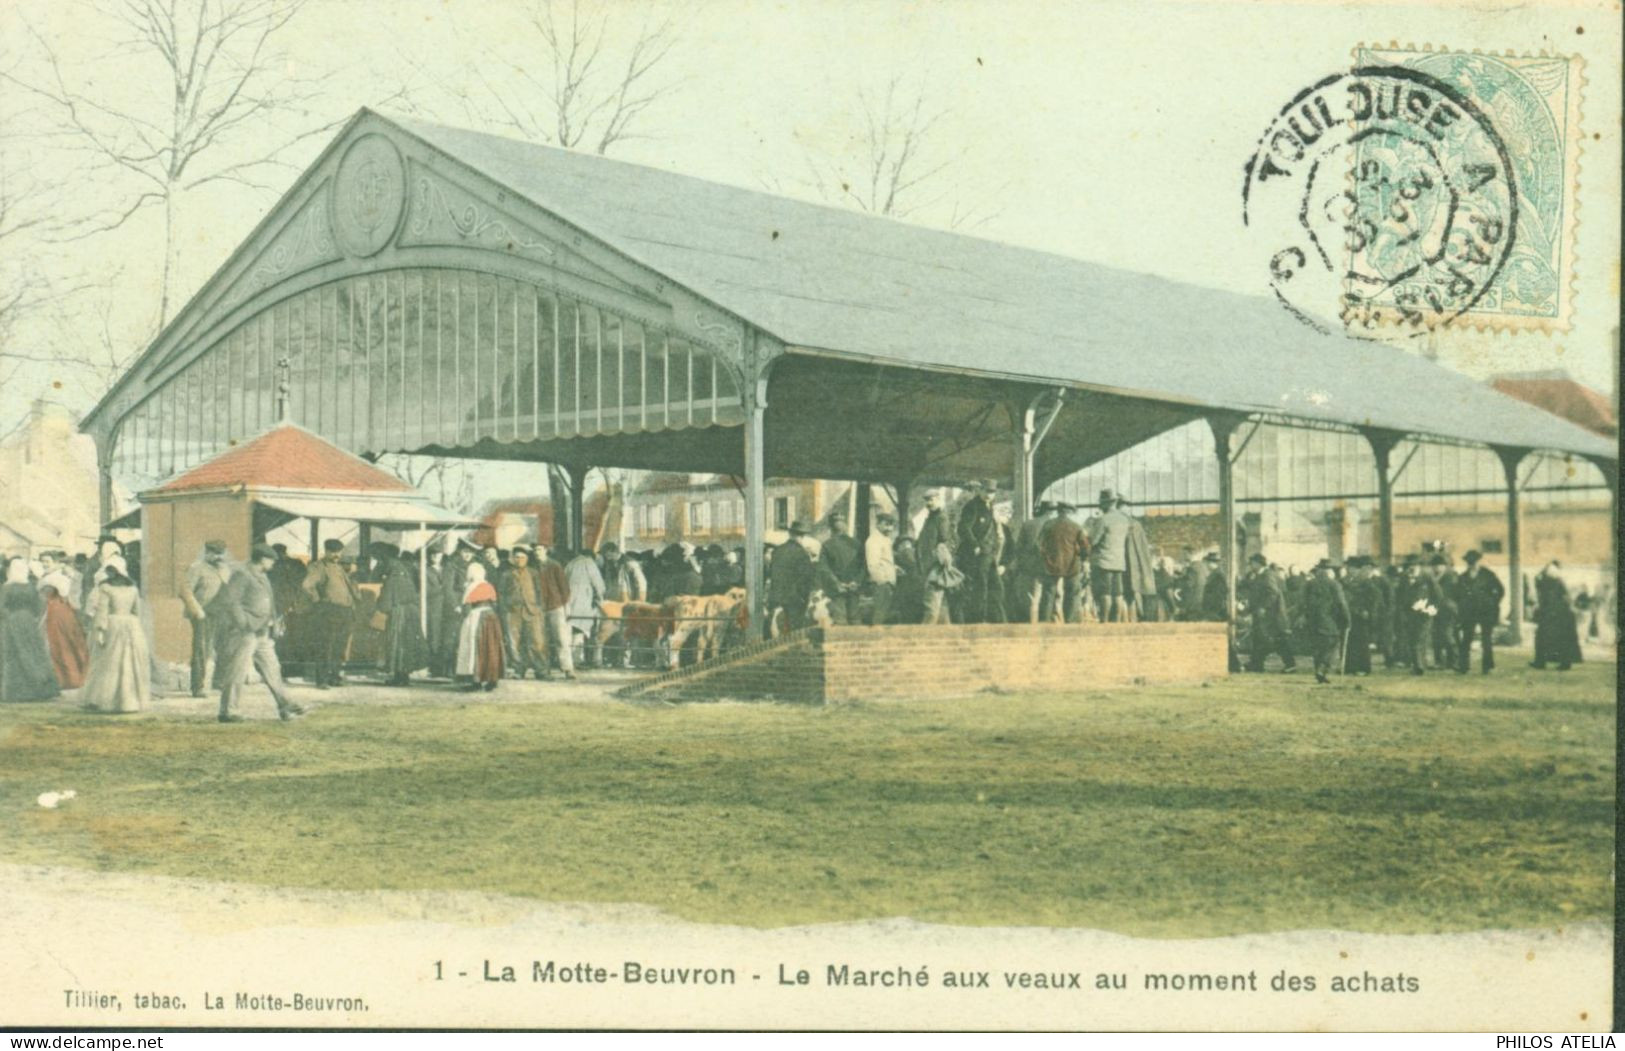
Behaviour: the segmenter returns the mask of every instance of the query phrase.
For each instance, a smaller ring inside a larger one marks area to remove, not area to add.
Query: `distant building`
[[[61,549],[71,554],[91,551],[101,530],[98,518],[98,481],[94,443],[88,436],[77,433],[77,421],[64,407],[36,399],[24,420],[10,435],[0,440],[0,553],[32,555],[42,550]]]
[[[632,550],[658,547],[681,540],[700,545],[715,543],[728,547],[742,544],[745,536],[745,503],[742,491],[728,475],[653,473],[647,475],[628,497],[623,529],[626,545]],[[817,526],[826,524],[830,513],[839,507],[856,521],[856,489],[851,483],[800,479],[778,479],[767,482],[765,505],[767,540],[771,543],[782,542],[792,521],[803,519]]]
[[[1234,468],[1241,556],[1259,552],[1277,564],[1305,569],[1321,558],[1377,553],[1377,485],[1371,448],[1358,434],[1267,423],[1243,432],[1244,446]],[[1047,495],[1092,508],[1100,488],[1110,487],[1126,495],[1144,519],[1151,545],[1170,558],[1219,546],[1218,475],[1209,428],[1200,422],[1172,430],[1054,483]],[[1419,553],[1426,542],[1440,541],[1455,557],[1476,547],[1496,570],[1505,568],[1506,484],[1502,463],[1488,449],[1402,441],[1391,456],[1395,480],[1394,554]],[[1611,495],[1600,469],[1584,459],[1529,455],[1520,466],[1523,568],[1529,574],[1554,557],[1567,564],[1574,578],[1597,587],[1611,580]],[[1561,371],[1499,375],[1488,382],[1498,390],[1609,438],[1617,434],[1617,417],[1608,397],[1577,382]]]
[[[551,500],[518,498],[487,502],[478,515],[483,524],[471,537],[473,543],[507,549],[517,544],[543,543],[555,547],[554,515]],[[583,501],[584,535],[586,546],[596,549],[600,544],[617,538],[621,532],[621,503],[618,485],[612,488],[601,487],[585,495]]]

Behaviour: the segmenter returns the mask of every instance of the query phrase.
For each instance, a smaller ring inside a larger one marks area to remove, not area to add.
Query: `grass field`
[[[687,919],[766,926],[897,916],[954,924],[1082,926],[1149,936],[1193,936],[1303,928],[1417,932],[1561,925],[1611,917],[1614,700],[1612,667],[1589,663],[1565,675],[1507,670],[1489,678],[1383,676],[1314,689],[1306,676],[1237,677],[1216,686],[819,709],[743,704],[641,707],[612,704],[417,707],[329,706],[294,724],[219,725],[199,719],[113,719],[23,705],[0,706],[0,860],[302,887],[485,890],[556,901],[645,902]],[[58,811],[35,805],[40,791],[73,787],[80,797]]]

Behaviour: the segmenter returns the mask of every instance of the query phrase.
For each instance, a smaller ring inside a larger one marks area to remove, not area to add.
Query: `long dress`
[[[1535,580],[1537,599],[1534,663],[1539,668],[1550,662],[1565,667],[1582,661],[1576,620],[1565,583],[1558,577],[1543,572]]]
[[[47,701],[59,696],[61,691],[50,657],[43,625],[44,601],[31,583],[13,582],[0,586],[0,702]]]
[[[390,569],[380,592],[377,609],[389,615],[383,641],[383,662],[385,670],[393,683],[403,683],[412,673],[429,666],[429,653],[422,631],[420,605],[413,573],[403,564],[397,563]]]
[[[504,671],[504,647],[501,623],[495,609],[496,591],[488,582],[480,581],[468,589],[464,602],[467,608],[459,629],[454,671],[458,678],[476,683],[493,685],[502,679]]]
[[[92,640],[90,668],[80,695],[82,706],[104,712],[123,713],[139,711],[151,701],[149,648],[140,615],[140,599],[135,586],[104,583],[97,586],[91,598]]]
[[[66,592],[48,584],[41,588],[41,595],[45,603],[44,629],[52,664],[61,688],[68,691],[82,687],[88,669],[89,657],[88,645],[76,613],[66,599]]]

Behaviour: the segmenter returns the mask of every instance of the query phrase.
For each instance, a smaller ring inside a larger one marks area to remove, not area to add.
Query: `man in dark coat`
[[[1378,650],[1382,655],[1385,668],[1395,667],[1406,663],[1399,628],[1403,616],[1398,604],[1398,595],[1401,573],[1398,567],[1391,565],[1378,567],[1374,578],[1382,594],[1382,612],[1376,623],[1376,641]]]
[[[812,558],[801,540],[811,534],[811,526],[804,520],[795,520],[789,527],[789,538],[772,550],[771,571],[768,581],[768,610],[783,609],[788,629],[795,630],[805,626],[807,603],[813,586],[814,570]]]
[[[1367,675],[1372,671],[1371,651],[1378,622],[1384,614],[1383,596],[1373,561],[1367,556],[1357,556],[1348,560],[1349,577],[1344,590],[1350,611],[1350,622],[1343,668],[1348,674]]]
[[[1082,527],[1073,518],[1076,508],[1070,503],[1062,502],[1057,507],[1058,515],[1049,522],[1039,538],[1040,553],[1044,574],[1040,605],[1040,619],[1046,622],[1062,620],[1068,623],[1081,622],[1083,614],[1082,589],[1090,548]]]
[[[1205,557],[1198,557],[1187,547],[1185,565],[1181,572],[1176,586],[1178,591],[1178,606],[1177,619],[1183,621],[1199,621],[1204,619],[1202,606],[1206,583],[1213,563]],[[1218,558],[1214,552],[1214,562]]]
[[[1333,574],[1334,566],[1328,559],[1321,559],[1313,569],[1311,577],[1304,587],[1305,628],[1310,638],[1316,682],[1329,683],[1329,673],[1340,666],[1339,657],[1345,633],[1350,627],[1350,610],[1342,587]]]
[[[1291,645],[1290,621],[1282,579],[1261,554],[1255,554],[1249,558],[1249,572],[1245,582],[1248,609],[1252,619],[1252,636],[1248,664],[1248,671],[1263,672],[1266,657],[1274,651],[1282,657],[1285,672],[1295,670],[1296,664]]]
[[[1043,606],[1044,579],[1046,575],[1040,543],[1043,534],[1055,521],[1056,506],[1047,500],[1038,504],[1033,515],[1024,521],[1015,536],[1013,544],[1013,564],[1014,580],[1010,585],[1013,621],[1038,624]]]
[[[1432,620],[1437,614],[1441,598],[1437,581],[1432,574],[1423,569],[1419,556],[1406,556],[1402,571],[1403,575],[1396,593],[1396,605],[1398,609],[1398,625],[1396,642],[1399,647],[1403,663],[1408,663],[1415,675],[1424,674],[1428,664],[1432,638]]]
[[[1439,590],[1438,612],[1432,624],[1432,640],[1434,663],[1439,668],[1454,667],[1457,661],[1460,645],[1458,634],[1457,576],[1451,568],[1449,559],[1443,553],[1436,553],[1429,558],[1428,572],[1434,578]]]
[[[1494,667],[1492,635],[1500,617],[1500,605],[1505,593],[1503,584],[1493,572],[1481,564],[1482,556],[1478,550],[1469,550],[1464,557],[1467,569],[1457,579],[1457,608],[1460,642],[1456,671],[1465,674],[1469,671],[1471,651],[1475,635],[1481,635],[1481,672],[1487,675]]]
[[[429,651],[429,674],[434,678],[450,677],[455,648],[455,636],[458,623],[454,615],[447,614],[458,605],[461,597],[461,590],[454,588],[452,572],[446,563],[444,549],[437,544],[428,554],[425,572],[425,587],[423,598],[427,631],[425,641]],[[448,647],[448,634],[454,637]]]
[[[387,623],[384,631],[382,662],[389,686],[406,686],[414,672],[429,667],[430,655],[423,631],[424,610],[420,603],[417,557],[415,553],[402,551],[385,567],[380,567],[384,574],[376,610],[386,615]]]
[[[956,565],[965,576],[960,592],[959,614],[961,623],[978,623],[999,619],[990,615],[990,604],[999,592],[997,585],[997,567],[1002,553],[1003,533],[994,515],[993,500],[996,493],[996,482],[969,482],[970,498],[961,509],[956,531],[957,535]]]
[[[1228,623],[1230,593],[1227,575],[1221,564],[1219,554],[1211,552],[1203,558],[1208,567],[1200,605],[1201,619],[1209,622]],[[1243,668],[1237,649],[1234,626],[1227,627],[1227,652],[1228,668],[1231,673],[1240,673]]]
[[[316,624],[316,637],[320,640],[321,654],[316,664],[315,683],[323,689],[342,684],[342,666],[348,651],[359,593],[354,579],[341,562],[344,543],[336,538],[324,542],[324,556],[310,567],[302,586],[304,591],[315,604],[311,615]]]
[[[823,586],[830,603],[831,620],[835,624],[860,624],[859,596],[864,574],[863,555],[858,543],[848,532],[847,516],[842,512],[836,511],[830,515],[831,536],[821,544],[820,569],[829,575]]]

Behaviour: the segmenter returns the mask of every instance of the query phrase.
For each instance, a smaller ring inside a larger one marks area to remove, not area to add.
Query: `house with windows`
[[[667,473],[651,473],[627,496],[623,532],[629,550],[641,550],[679,541],[702,545],[716,543],[728,547],[742,545],[745,537],[745,499],[738,479],[726,475]],[[798,518],[820,526],[837,507],[846,511],[851,521],[856,521],[857,487],[847,482],[798,479],[770,479],[765,488],[766,542],[779,543],[787,537],[789,525]]]

